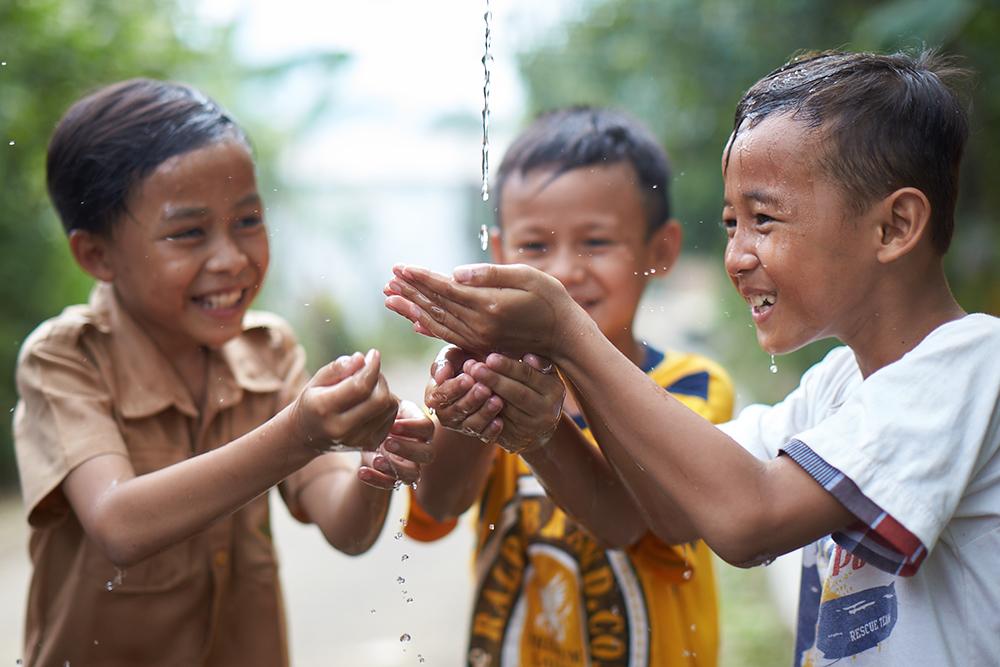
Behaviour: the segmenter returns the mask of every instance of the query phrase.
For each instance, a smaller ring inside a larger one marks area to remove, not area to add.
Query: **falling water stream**
[[[484,16],[485,31],[484,46],[484,53],[482,59],[484,76],[483,93],[482,128],[482,145],[481,174],[482,180],[481,191],[482,201],[488,201],[489,197],[488,183],[489,179],[489,129],[491,78],[493,59],[491,52],[491,26],[492,14],[490,6],[490,0],[486,0]],[[485,224],[481,226],[479,236],[480,246],[483,251],[487,250],[489,241],[488,231]]]

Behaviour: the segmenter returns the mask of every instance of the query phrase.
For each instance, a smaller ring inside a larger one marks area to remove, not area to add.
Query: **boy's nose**
[[[217,241],[212,249],[212,254],[207,264],[208,269],[218,272],[236,274],[243,270],[249,264],[249,259],[246,253],[235,240],[226,236],[222,236]]]
[[[568,248],[553,252],[547,265],[545,271],[557,279],[564,285],[569,285],[581,282],[584,278],[586,270],[585,268],[588,258],[582,256],[573,249]]]
[[[759,259],[754,251],[754,246],[746,242],[743,236],[738,232],[727,242],[724,261],[727,272],[730,276],[735,276],[740,273],[752,270],[758,265]]]

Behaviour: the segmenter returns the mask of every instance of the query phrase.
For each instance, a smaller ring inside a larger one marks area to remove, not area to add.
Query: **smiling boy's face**
[[[553,170],[537,169],[524,174],[514,172],[505,182],[501,197],[502,233],[493,238],[493,259],[498,263],[521,263],[533,266],[557,278],[566,288],[572,298],[587,311],[607,337],[628,356],[634,344],[632,324],[644,289],[649,277],[665,274],[673,263],[680,243],[680,232],[675,222],[669,223],[649,237],[645,211],[632,165],[622,162],[607,166],[585,167],[571,170],[553,179]]]
[[[113,275],[111,281],[123,306],[153,338],[166,354],[182,353],[201,346],[217,347],[241,333],[243,316],[261,286],[269,262],[269,248],[251,155],[243,144],[227,140],[167,159],[139,184],[128,200],[128,213],[117,223],[107,244],[106,260]]]
[[[725,192],[723,222],[728,234],[725,256],[726,271],[750,308],[760,344],[769,353],[789,352],[813,341],[832,336],[844,340],[857,339],[872,316],[877,317],[866,304],[875,284],[877,263],[874,251],[879,240],[867,213],[857,216],[852,215],[836,182],[824,173],[817,162],[822,148],[809,130],[786,115],[768,117],[752,129],[741,130],[729,147],[728,165],[723,161]]]

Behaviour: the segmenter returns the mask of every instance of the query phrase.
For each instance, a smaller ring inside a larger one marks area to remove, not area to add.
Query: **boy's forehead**
[[[749,182],[755,184],[751,189],[759,192],[761,182],[778,181],[783,185],[792,176],[812,176],[817,173],[817,163],[823,151],[816,132],[788,115],[780,115],[766,118],[753,127],[742,129],[730,136],[722,155],[722,168],[728,196],[729,188],[736,187],[743,191]]]
[[[535,223],[556,224],[579,222],[618,224],[634,218],[640,229],[645,229],[645,213],[636,175],[630,164],[624,161],[607,165],[591,165],[579,167],[560,173],[558,167],[537,168],[524,173],[512,173],[504,185],[500,204],[500,224],[504,228],[530,221]]]

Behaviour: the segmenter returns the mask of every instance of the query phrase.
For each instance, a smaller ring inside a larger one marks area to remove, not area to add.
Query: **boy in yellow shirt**
[[[646,519],[611,472],[579,410],[550,366],[529,354],[521,364],[494,354],[482,362],[448,347],[435,365],[425,399],[447,430],[438,428],[433,441],[436,461],[423,467],[406,530],[414,539],[435,540],[453,529],[457,517],[475,502],[478,512],[476,559],[477,582],[468,655],[469,665],[714,665],[717,652],[716,592],[710,554],[701,541],[672,547],[650,534]],[[667,157],[650,133],[627,116],[605,109],[571,108],[543,115],[514,142],[500,167],[496,187],[499,204],[491,245],[494,262],[530,264],[557,278],[624,356],[682,402],[712,422],[726,421],[732,413],[732,387],[719,366],[698,355],[655,349],[634,337],[633,323],[646,283],[670,270],[680,250],[681,230],[669,213]]]

